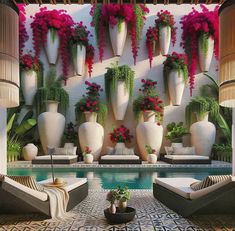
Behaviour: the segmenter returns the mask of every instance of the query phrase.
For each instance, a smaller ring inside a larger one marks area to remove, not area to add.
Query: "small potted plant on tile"
[[[93,163],[93,156],[91,152],[93,151],[88,147],[86,147],[83,153],[84,161],[86,164],[90,164]]]
[[[148,155],[147,159],[149,164],[154,164],[158,161],[157,160],[156,150],[151,147],[150,145],[146,145],[145,147],[146,149],[146,153],[147,151]]]
[[[119,203],[118,202],[118,207],[120,212],[125,212],[125,211],[127,207],[127,201],[130,200],[131,196],[131,194],[129,190],[128,191],[128,186],[125,186],[123,189],[121,186],[117,186],[117,190],[116,188],[117,194],[117,199]]]
[[[116,207],[115,203],[117,196],[117,192],[116,190],[112,190],[110,191],[109,191],[106,197],[106,200],[110,202],[110,204],[111,204],[109,208],[109,212],[112,214],[115,214],[116,212]]]

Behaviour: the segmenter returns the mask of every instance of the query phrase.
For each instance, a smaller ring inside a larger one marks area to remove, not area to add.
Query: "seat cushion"
[[[208,156],[192,155],[165,155],[164,158],[175,160],[209,160],[209,157]]]
[[[66,160],[77,159],[77,156],[75,155],[53,155],[52,154],[52,159],[61,160]],[[39,156],[35,157],[35,160],[49,160],[51,157],[50,155],[42,155],[44,156]]]
[[[173,151],[172,155],[193,155],[197,154],[195,152],[195,147],[173,147]]]
[[[139,156],[133,155],[118,155],[114,154],[116,155],[107,155],[101,156],[101,159],[104,160],[138,160],[139,158]]]

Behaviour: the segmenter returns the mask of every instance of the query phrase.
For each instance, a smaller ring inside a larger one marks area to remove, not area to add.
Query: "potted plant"
[[[136,129],[137,141],[142,159],[146,161],[148,155],[146,151],[146,145],[150,145],[152,147],[157,151],[157,156],[159,153],[163,136],[163,128],[160,123],[162,119],[163,115],[163,102],[158,95],[156,89],[157,82],[150,79],[146,80],[142,79],[142,86],[140,90],[141,94],[133,103],[133,110],[135,117],[139,120],[143,114],[144,121],[138,124]],[[156,120],[157,117],[157,122]]]
[[[172,145],[172,147],[182,147],[183,136],[188,134],[187,131],[187,129],[183,126],[183,122],[179,122],[179,123],[172,122],[167,125],[167,131],[166,138],[171,141]]]
[[[86,26],[83,25],[83,22],[78,22],[80,23],[75,24],[73,28],[72,29],[71,36],[69,40],[70,54],[71,52],[74,67],[76,74],[82,76],[84,72],[84,69],[85,63],[87,64],[89,76],[91,76],[93,66],[94,52],[94,48],[89,42],[89,37],[93,36],[91,35],[90,31],[88,31]]]
[[[35,104],[38,114],[45,110],[45,103],[46,105],[46,112],[41,113],[38,117],[38,127],[40,140],[42,144],[44,153],[47,153],[47,146],[56,147],[60,147],[61,140],[63,136],[65,125],[65,118],[62,114],[58,113],[58,107],[61,112],[65,113],[67,108],[69,104],[69,96],[67,92],[62,88],[61,78],[57,78],[57,76],[55,68],[51,68],[48,72],[47,79],[45,87],[42,87],[38,89],[35,95]]]
[[[71,122],[69,123],[68,123],[65,129],[63,139],[64,146],[70,148],[74,147],[74,144],[77,143],[77,133],[75,129],[75,125]]]
[[[142,30],[143,26],[144,26],[145,16],[149,11],[147,7],[142,4],[94,4],[91,9],[90,13],[92,17],[92,21],[91,25],[94,26],[99,52],[99,58],[102,63],[104,54],[105,40],[105,36],[107,28],[109,28],[110,35],[112,46],[113,46],[114,54],[118,56],[122,55],[122,51],[125,43],[127,31],[127,23],[129,26],[129,33],[131,38],[132,50],[134,60],[134,64],[136,64],[136,60],[138,53],[138,48]]]
[[[198,97],[192,99],[190,103],[186,106],[185,113],[185,120],[188,127],[191,125],[190,129],[191,137],[191,142],[194,147],[197,154],[202,155],[210,156],[212,147],[215,141],[216,131],[215,125],[207,120],[209,115],[213,120],[217,120],[216,119],[219,114],[219,104],[212,98],[206,97],[202,97],[198,96]],[[193,121],[198,121],[194,123],[193,122]]]
[[[131,194],[129,190],[128,191],[128,186],[125,186],[123,189],[121,186],[117,186],[117,190],[116,188],[117,194],[116,192],[117,196],[116,197],[118,201],[118,207],[120,211],[121,212],[125,212],[125,211],[127,207],[127,201],[130,200],[131,196]]]
[[[116,212],[116,207],[115,202],[117,198],[117,192],[116,190],[112,190],[110,191],[109,191],[106,197],[106,200],[110,202],[110,204],[111,204],[109,208],[109,212],[112,214],[115,214]]]
[[[210,11],[203,5],[201,4],[202,12],[200,12],[195,9],[187,15],[182,18],[180,22],[182,25],[183,32],[182,35],[182,41],[183,39],[182,45],[189,59],[188,65],[190,90],[192,96],[192,91],[194,87],[194,76],[196,72],[198,61],[203,72],[208,71],[210,66],[211,60],[214,52],[216,58],[218,58],[219,44],[219,24],[218,5],[214,10]]]
[[[92,154],[92,150],[88,147],[86,147],[83,153],[84,161],[86,164],[92,164],[93,163],[93,159],[94,159]]]
[[[148,163],[150,164],[154,164],[158,161],[157,160],[156,150],[151,147],[150,145],[146,145],[145,147],[146,149],[147,155],[148,153],[148,157],[147,160],[148,158]]]
[[[31,24],[33,39],[33,45],[35,53],[35,57],[39,59],[40,52],[42,47],[44,47],[46,51],[49,63],[52,64],[56,64],[59,52],[62,60],[63,77],[65,81],[67,80],[69,61],[69,50],[67,45],[70,38],[71,32],[71,28],[74,24],[72,18],[67,14],[65,10],[49,10],[45,7],[44,7],[39,9],[41,10],[35,14],[33,18],[33,22]]]
[[[107,108],[106,104],[102,103],[100,99],[100,94],[103,90],[99,84],[92,82],[85,81],[86,89],[87,90],[86,95],[83,95],[83,97],[75,106],[75,112],[77,121],[80,125],[78,131],[79,140],[82,151],[84,151],[87,146],[91,148],[94,156],[94,160],[98,160],[103,145],[104,135],[104,128],[100,125],[104,123],[107,113]],[[98,123],[97,123],[97,115],[98,117]],[[81,124],[85,120],[86,122]]]
[[[134,83],[134,72],[130,67],[126,65],[118,66],[118,63],[115,64],[111,64],[113,65],[109,68],[107,68],[107,71],[104,76],[105,78],[105,89],[107,100],[112,102],[111,103],[114,114],[116,120],[123,120],[126,112],[129,101],[130,95],[131,97],[133,93]]]
[[[163,72],[164,80],[165,90],[168,94],[170,97],[171,101],[174,106],[179,106],[181,103],[182,98],[184,90],[185,84],[187,84],[188,78],[187,59],[186,55],[173,52],[172,55],[168,55],[165,57],[167,57],[163,64],[164,64]]]
[[[217,143],[213,145],[213,159],[221,161],[232,162],[232,148],[231,144]]]

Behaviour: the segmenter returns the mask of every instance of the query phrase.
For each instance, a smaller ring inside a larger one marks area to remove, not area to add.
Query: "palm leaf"
[[[25,121],[18,126],[15,131],[17,135],[23,135],[37,124],[37,123],[36,119],[29,119]]]

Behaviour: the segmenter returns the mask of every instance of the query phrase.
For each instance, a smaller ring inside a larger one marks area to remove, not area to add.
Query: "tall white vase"
[[[33,70],[29,70],[27,71],[22,71],[21,74],[21,85],[23,93],[23,94],[25,101],[25,105],[32,105],[33,103],[34,96],[36,92],[37,88],[37,73]]]
[[[164,27],[161,27],[159,32],[160,38],[159,42],[160,46],[161,54],[163,55],[167,55],[169,50],[171,38],[171,27],[167,26],[162,26]]]
[[[145,122],[139,123],[137,126],[136,131],[137,141],[140,153],[141,159],[147,161],[148,159],[148,154],[146,150],[146,145],[150,145],[152,148],[156,150],[156,154],[158,157],[160,150],[161,146],[163,137],[163,127],[155,122],[155,113],[152,111],[146,111],[144,114],[144,118]]]
[[[200,40],[199,38],[198,45],[199,61],[200,68],[202,72],[206,72],[209,71],[209,70],[211,63],[213,55],[214,47],[214,39],[210,36],[208,39],[208,49],[206,53],[204,52],[202,44],[201,45]]]
[[[63,134],[65,126],[65,117],[61,114],[57,112],[58,110],[58,102],[54,101],[47,101],[46,104],[46,112],[43,113],[38,116],[38,128],[40,140],[41,141],[44,153],[47,154],[47,148],[48,146],[53,147],[60,147]]]
[[[179,106],[181,103],[182,98],[184,90],[185,85],[183,73],[182,71],[175,70],[171,70],[168,77],[168,90],[171,101],[174,106]]]
[[[55,31],[55,36],[53,37],[52,29],[49,29],[47,35],[47,42],[45,44],[45,50],[48,58],[49,64],[56,64],[58,56],[59,51],[60,41],[57,31]]]
[[[104,138],[104,129],[101,125],[96,122],[96,113],[85,112],[85,116],[87,120],[87,122],[83,123],[79,126],[78,133],[79,141],[82,151],[83,152],[84,152],[86,147],[88,147],[91,149],[94,160],[98,160],[102,149]]]
[[[109,25],[109,29],[110,39],[113,50],[115,56],[120,56],[122,55],[125,43],[127,34],[127,23],[124,21],[120,23],[120,27],[118,29],[118,25]]]
[[[82,76],[84,73],[85,66],[86,52],[86,47],[82,45],[74,45],[74,47],[76,50],[77,51],[74,57],[73,58],[73,63],[75,71],[77,75]]]
[[[115,119],[118,120],[123,120],[125,116],[126,111],[128,106],[130,96],[128,90],[126,89],[125,82],[123,81],[118,81],[117,83],[116,90],[112,91],[111,92],[111,103]]]
[[[211,154],[212,147],[215,142],[216,133],[216,129],[214,124],[208,121],[208,115],[207,113],[204,117],[200,118],[198,118],[198,122],[195,123],[191,125],[190,129],[191,137],[191,141],[193,147],[194,145],[196,154],[206,156],[210,156]]]

